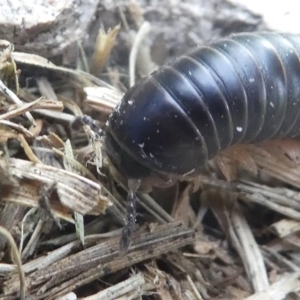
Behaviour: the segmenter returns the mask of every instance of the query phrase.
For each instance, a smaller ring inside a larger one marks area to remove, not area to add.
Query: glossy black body
[[[208,160],[214,157],[218,152],[238,143],[256,143],[279,137],[291,138],[300,135],[300,35],[265,32],[233,35],[197,49],[177,59],[169,65],[163,66],[148,77],[141,80],[127,92],[121,102],[110,117],[106,138],[107,152],[115,166],[129,177],[137,178],[148,176],[150,170],[158,172],[181,175],[199,173]]]

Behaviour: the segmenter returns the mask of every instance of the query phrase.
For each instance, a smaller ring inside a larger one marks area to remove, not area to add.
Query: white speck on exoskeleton
[[[271,86],[269,87],[272,89],[275,87]]]
[[[188,71],[189,75],[192,76],[192,75],[191,71]]]
[[[273,109],[274,107],[274,103],[272,102],[270,102],[270,105]]]
[[[175,113],[174,117],[177,118],[178,117]]]
[[[143,142],[142,144],[138,144],[138,145],[140,148],[144,148],[144,144],[145,145]]]
[[[144,117],[143,120],[146,121],[146,117]]]
[[[249,82],[252,83],[256,80],[253,78],[249,78]]]
[[[242,132],[243,128],[241,127],[236,127],[236,129],[238,132]]]
[[[146,138],[149,140],[150,140],[150,137]]]
[[[157,133],[159,133],[159,130],[157,130]]]
[[[128,104],[131,105],[133,104],[133,101],[132,100],[128,100]]]
[[[151,158],[155,158],[154,157],[152,153],[149,153],[149,155]]]

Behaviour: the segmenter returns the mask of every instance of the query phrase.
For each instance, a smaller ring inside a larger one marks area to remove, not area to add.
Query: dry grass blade
[[[121,26],[117,24],[113,29],[109,29],[107,33],[104,32],[102,28],[100,28],[97,38],[94,54],[93,54],[91,62],[90,72],[95,75],[98,75],[101,71],[105,65],[105,64],[108,59],[115,42],[115,40],[120,30]]]
[[[257,243],[250,228],[250,226],[243,215],[241,210],[237,204],[236,204],[231,214],[232,226],[229,230],[234,230],[244,252],[240,254],[243,259],[243,262],[246,268],[246,270],[256,292],[260,292],[269,286],[268,276],[266,266],[265,267],[263,256]]]
[[[29,256],[33,255],[34,252],[41,237],[42,233],[45,223],[45,221],[41,219],[39,219],[39,220],[34,228],[34,229],[27,244],[22,253],[22,260],[24,260],[28,259]]]
[[[23,135],[19,134],[18,136],[18,140],[19,140],[22,147],[23,147],[24,151],[29,159],[31,161],[35,163],[42,163],[33,152]]]
[[[43,255],[28,262],[23,265],[23,269],[26,274],[36,271],[36,270],[46,268],[52,264],[65,258],[75,250],[79,249],[80,247],[80,241],[73,241],[55,250],[49,252],[45,255]]]
[[[25,112],[30,110],[30,108],[34,107],[34,106],[43,99],[41,98],[27,104],[23,104],[18,107],[17,108],[6,113],[0,115],[0,120],[2,120],[9,119],[22,114]]]
[[[54,101],[58,101],[57,96],[52,87],[50,83],[47,78],[44,77],[40,77],[36,79],[37,84],[40,92],[43,96]]]
[[[7,88],[1,80],[0,81],[0,89],[4,95],[5,95],[14,103],[18,105],[22,105],[23,103],[17,96],[17,95]],[[31,123],[31,124],[35,125],[35,121],[31,114],[27,111],[26,110],[25,115]]]
[[[9,129],[5,129],[6,126],[10,127],[22,133],[27,137],[31,138],[35,136],[28,130],[20,124],[17,124],[13,122],[6,120],[0,120],[0,125],[5,125],[5,127],[0,127],[0,131],[1,129],[3,135],[0,135],[0,141],[5,142],[10,138],[17,138],[19,134],[18,134],[14,132]]]
[[[101,299],[112,300],[126,295],[125,294],[132,292],[136,297],[139,295],[136,295],[137,290],[141,292],[141,286],[146,283],[145,282],[144,276],[140,273],[139,273],[135,275],[124,281],[98,293],[88,297],[83,298],[82,300],[96,300]]]
[[[203,300],[202,296],[201,296],[196,287],[190,276],[187,276],[187,279],[191,286],[193,292],[195,296],[195,299],[199,300]]]
[[[30,66],[42,69],[59,75],[63,78],[72,80],[75,84],[82,88],[84,87],[97,85],[98,86],[103,86],[114,89],[114,88],[107,83],[97,78],[92,75],[79,70],[75,70],[59,66],[52,63],[47,59],[38,55],[18,52],[13,52],[12,55],[13,58],[19,66],[25,65],[26,66]]]
[[[18,136],[18,133],[14,131],[7,126],[1,126],[1,120],[0,123],[0,141],[1,143],[6,142],[10,139],[19,137]],[[14,125],[14,123],[9,122],[4,125]],[[21,129],[25,129],[25,130],[27,129],[23,128]]]
[[[35,112],[44,117],[48,117],[53,119],[54,120],[64,122],[68,124],[69,124],[74,121],[75,118],[76,117],[68,113],[53,111],[46,109],[36,109]]]
[[[59,102],[40,98],[32,102],[20,105],[19,107],[12,110],[10,110],[6,113],[0,115],[0,120],[6,120],[20,115],[28,111],[33,111],[36,109],[44,109],[58,111],[62,111],[64,107],[63,106],[62,102]]]

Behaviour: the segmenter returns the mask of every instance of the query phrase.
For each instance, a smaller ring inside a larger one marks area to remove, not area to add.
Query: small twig
[[[140,28],[136,36],[130,53],[129,62],[130,85],[131,88],[135,83],[135,71],[137,56],[139,49],[141,43],[145,37],[148,33],[150,29],[150,23],[146,22],[144,22]]]

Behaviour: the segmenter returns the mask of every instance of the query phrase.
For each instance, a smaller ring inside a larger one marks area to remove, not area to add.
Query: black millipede
[[[110,116],[105,135],[105,143],[107,154],[114,166],[128,178],[141,180],[155,174],[183,176],[197,176],[212,158],[232,145],[244,143],[248,144],[258,143],[277,138],[293,138],[300,135],[300,35],[271,32],[256,32],[235,34],[195,49],[160,68],[149,76],[140,80],[128,91]],[[129,203],[127,224],[123,232],[122,244],[126,249],[135,219],[135,209]]]
[[[216,156],[218,152],[238,143],[256,143],[276,138],[293,138],[300,134],[300,35],[265,32],[235,34],[212,43],[208,46],[200,47],[189,53],[180,57],[170,64],[162,67],[146,78],[142,79],[126,93],[122,100],[110,117],[106,135],[107,152],[113,164],[130,178],[142,178],[150,175],[151,171],[181,175],[201,172],[208,160]]]

